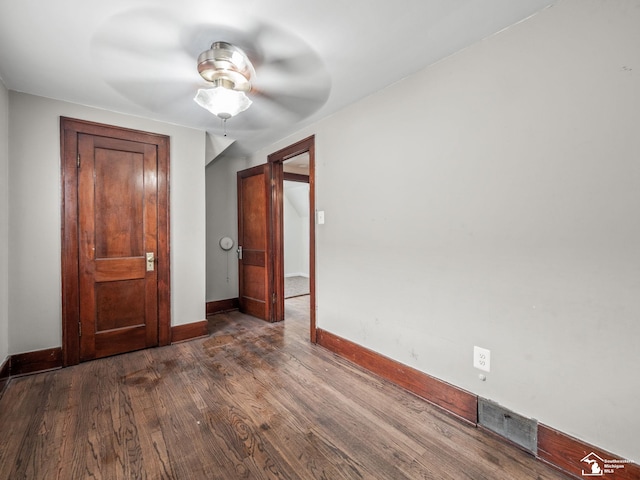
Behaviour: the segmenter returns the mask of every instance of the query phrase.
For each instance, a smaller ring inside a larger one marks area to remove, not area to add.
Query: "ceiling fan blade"
[[[115,79],[106,81],[112,88],[129,100],[147,109],[151,112],[160,113],[166,113],[186,105],[191,107],[191,103],[197,106],[193,100],[194,92],[198,87],[191,84],[176,80],[170,81],[161,81],[129,80],[125,79],[121,80]]]
[[[179,41],[180,26],[175,17],[160,9],[145,8],[128,11],[110,18],[94,36],[90,44],[92,60],[101,78],[118,93],[131,102],[153,113],[166,113],[190,102],[200,84],[201,79],[194,68],[194,60],[181,47]]]
[[[305,91],[300,93],[292,92],[275,92],[271,93],[267,92],[260,92],[255,98],[254,103],[261,108],[274,111],[281,117],[282,121],[298,121],[311,115],[323,106],[326,102],[328,98],[328,92],[313,92]]]
[[[115,75],[137,76],[148,78],[155,74],[162,73],[170,77],[173,72],[179,71],[188,64],[192,65],[193,59],[181,47],[179,43],[180,26],[176,18],[162,9],[145,8],[123,12],[110,18],[92,38],[90,47],[93,60],[101,71]]]
[[[309,116],[319,109],[327,101],[331,88],[331,79],[322,60],[307,44],[288,35],[273,29],[261,29],[258,33],[258,39],[262,45],[264,53],[260,62],[256,67],[256,78],[254,84],[256,102],[265,102],[264,108],[274,111],[286,121],[298,121]]]

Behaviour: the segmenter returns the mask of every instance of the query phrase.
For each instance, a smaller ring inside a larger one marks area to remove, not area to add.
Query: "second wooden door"
[[[283,319],[276,316],[276,293],[274,287],[274,247],[271,227],[273,202],[272,197],[271,165],[265,164],[238,172],[238,221],[239,277],[239,302],[241,311],[267,321],[279,321]]]

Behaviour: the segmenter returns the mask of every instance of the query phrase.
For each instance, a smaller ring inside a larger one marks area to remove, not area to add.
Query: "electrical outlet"
[[[490,372],[490,350],[486,349],[476,346],[474,346],[473,365],[474,367],[487,372]]]

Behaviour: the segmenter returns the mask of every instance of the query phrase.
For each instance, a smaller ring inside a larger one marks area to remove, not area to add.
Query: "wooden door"
[[[157,160],[154,146],[146,144],[90,135],[79,135],[80,166],[79,171],[79,225],[81,236],[79,245],[80,289],[80,361],[158,345],[157,282],[155,260],[157,253],[157,185]]]
[[[63,345],[66,365],[83,361],[170,343],[168,243],[168,138],[139,132],[69,120],[63,123],[63,182],[64,196],[63,211]]]
[[[277,321],[283,319],[274,317],[276,297],[273,285],[273,240],[271,235],[272,195],[271,169],[269,164],[265,164],[238,172],[238,230],[239,286],[239,303],[241,311],[267,321]]]

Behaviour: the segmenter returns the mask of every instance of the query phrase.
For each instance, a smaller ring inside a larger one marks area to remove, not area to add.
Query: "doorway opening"
[[[277,309],[281,314],[280,319],[285,318],[285,298],[297,299],[308,298],[310,329],[310,341],[316,344],[315,241],[315,137],[311,136],[270,155],[268,159],[272,167],[274,183],[273,196],[274,212],[272,225],[276,248],[275,255],[274,288],[277,300]],[[295,278],[303,285],[308,277],[308,295],[302,291],[297,295],[286,291],[287,278]]]
[[[308,152],[284,161],[283,190],[283,219],[284,275],[284,294],[285,300],[310,294],[309,275],[310,260],[309,249],[309,219],[310,215],[309,196]]]

